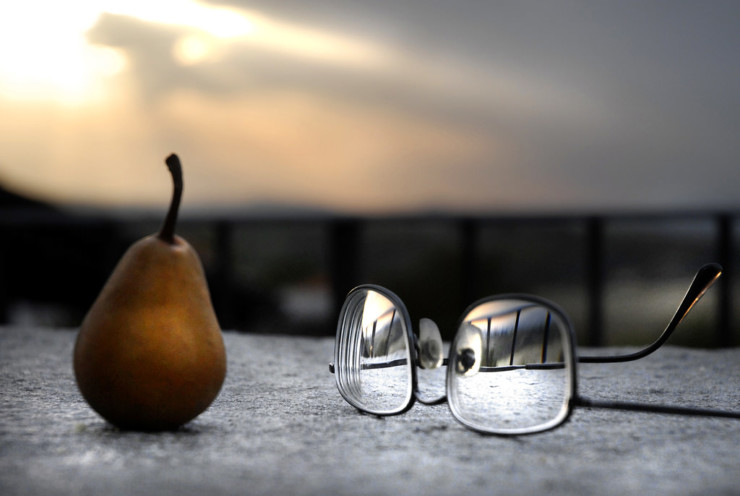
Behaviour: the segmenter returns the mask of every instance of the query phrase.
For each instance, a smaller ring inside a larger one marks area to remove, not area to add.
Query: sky
[[[264,204],[302,205],[344,212],[554,210],[648,210],[740,208],[740,1],[585,1],[299,0],[71,0],[67,2],[27,0],[0,4],[0,185],[61,204],[109,207],[158,207],[169,202],[170,180],[162,161],[171,151],[179,154],[185,168],[185,207],[214,208]]]

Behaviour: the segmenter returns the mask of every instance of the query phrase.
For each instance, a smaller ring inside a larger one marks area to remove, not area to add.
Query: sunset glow
[[[690,4],[666,17],[640,3],[617,7],[606,2],[585,10],[560,0],[535,4],[472,2],[428,5],[422,0],[401,0],[383,8],[368,2],[272,2],[268,0],[27,0],[0,5],[0,187],[61,203],[119,207],[159,205],[164,180],[156,167],[168,153],[178,152],[188,170],[187,205],[207,208],[255,203],[311,205],[347,211],[531,209],[670,207],[689,202],[707,206],[735,205],[740,175],[734,113],[740,88],[735,65],[740,6]]]
[[[83,34],[95,23],[98,14],[91,6],[97,2],[43,2],[30,0],[26,2],[4,3],[0,8],[0,46],[5,47],[0,53],[0,95],[18,99],[50,99],[65,102],[76,101],[96,95],[100,89],[99,80],[117,73],[123,68],[124,62],[121,56],[113,50],[88,45]]]
[[[78,103],[103,96],[104,79],[120,73],[125,67],[125,57],[114,50],[89,44],[85,35],[103,12],[134,17],[147,21],[192,28],[204,33],[199,37],[186,37],[178,44],[174,52],[179,61],[186,64],[197,62],[213,51],[212,43],[204,41],[207,37],[233,38],[250,34],[253,30],[253,23],[244,15],[228,9],[208,7],[192,1],[167,0],[154,2],[131,0],[116,0],[61,2],[45,0],[31,0],[22,2],[4,3],[0,8],[0,45],[13,48],[0,51],[0,95],[23,99],[43,99],[71,103]]]
[[[125,57],[116,50],[89,44],[85,36],[102,13],[134,17],[143,21],[189,29],[190,33],[179,38],[173,46],[172,55],[179,64],[192,65],[214,58],[230,43],[245,42],[267,50],[343,64],[379,63],[385,54],[374,46],[344,37],[273,20],[255,13],[207,6],[191,0],[163,0],[155,2],[143,0],[110,0],[63,3],[47,0],[31,0],[0,6],[0,44],[13,49],[0,51],[0,93],[14,98],[45,99],[74,103],[101,96],[105,79],[123,71],[126,64]]]

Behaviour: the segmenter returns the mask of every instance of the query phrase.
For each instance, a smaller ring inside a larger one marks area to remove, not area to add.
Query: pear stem
[[[158,234],[159,239],[169,244],[175,244],[175,239],[174,235],[183,188],[182,169],[180,161],[177,155],[173,153],[166,158],[165,162],[172,176],[174,186],[172,198],[168,212],[163,224]]]

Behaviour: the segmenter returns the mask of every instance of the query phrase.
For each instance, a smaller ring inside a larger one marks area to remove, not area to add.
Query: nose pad
[[[419,332],[420,335],[419,340],[420,355],[419,359],[421,368],[429,370],[435,369],[441,366],[443,362],[443,346],[440,332],[435,322],[427,318],[420,319]]]
[[[480,369],[482,357],[482,336],[480,330],[475,326],[471,324],[464,324],[458,332],[454,347],[452,360],[454,369],[457,374],[470,377],[477,374]]]

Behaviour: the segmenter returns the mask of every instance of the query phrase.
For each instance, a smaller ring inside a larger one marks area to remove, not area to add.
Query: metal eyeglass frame
[[[696,407],[591,399],[578,395],[577,382],[577,363],[613,363],[633,361],[645,357],[661,347],[692,308],[721,275],[722,267],[714,262],[700,268],[672,318],[665,329],[655,341],[644,348],[630,354],[598,356],[578,356],[576,352],[575,337],[572,324],[565,313],[551,301],[533,295],[513,294],[490,296],[476,301],[467,308],[457,326],[459,330],[463,318],[474,308],[487,302],[503,299],[521,299],[541,305],[558,314],[567,327],[564,343],[571,353],[572,361],[569,379],[572,385],[565,412],[552,421],[529,428],[516,429],[508,433],[480,427],[462,420],[455,411],[455,406],[448,402],[447,394],[433,401],[427,401],[419,397],[417,370],[420,365],[420,343],[412,329],[410,317],[401,299],[391,291],[381,286],[369,284],[359,286],[350,291],[340,314],[335,344],[334,361],[329,364],[330,373],[335,374],[335,365],[338,361],[339,345],[346,307],[353,294],[363,290],[373,290],[388,298],[400,313],[405,325],[412,364],[410,368],[412,393],[404,405],[391,411],[377,413],[364,408],[345,393],[337,375],[335,375],[339,391],[346,401],[362,412],[380,416],[396,415],[408,411],[416,401],[429,405],[447,402],[455,418],[465,426],[481,434],[514,435],[539,433],[558,427],[567,421],[576,407],[601,408],[669,414],[731,418],[740,419],[740,411],[733,411]],[[441,365],[448,366],[450,358],[445,358]],[[555,368],[558,364],[547,363],[546,367]],[[396,363],[380,364],[390,367]],[[534,364],[521,367],[538,367]],[[449,377],[446,382],[449,386]]]

